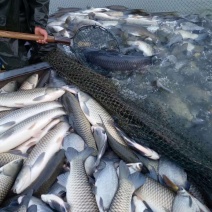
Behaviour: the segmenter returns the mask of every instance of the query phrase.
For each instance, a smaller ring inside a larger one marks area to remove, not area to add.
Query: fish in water
[[[134,70],[141,69],[143,66],[151,63],[151,58],[132,55],[125,55],[115,52],[111,51],[97,50],[92,50],[88,49],[90,50],[86,50],[82,53],[84,54],[87,61],[88,62],[92,64],[100,67],[107,70],[114,71],[119,71]],[[153,56],[149,52],[148,56]]]

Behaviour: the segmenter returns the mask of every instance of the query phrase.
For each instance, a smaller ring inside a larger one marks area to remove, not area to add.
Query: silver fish
[[[8,83],[0,89],[0,93],[8,93],[13,92],[17,90],[17,82],[15,81],[11,81]]]
[[[152,56],[154,53],[153,49],[151,45],[143,41],[139,41],[141,40],[137,41],[127,41],[127,44],[130,45],[137,47],[138,49],[139,50],[143,52],[144,56]]]
[[[164,185],[165,183],[166,185],[166,177],[170,180],[176,185],[179,187],[182,187],[188,190],[189,186],[187,179],[187,175],[185,171],[179,165],[172,161],[164,157],[160,157],[162,158],[159,161],[159,169],[158,167],[159,179],[160,183]]]
[[[100,163],[100,167],[98,167],[97,172],[94,173],[95,181],[95,190],[96,200],[100,211],[102,212],[106,210],[107,211],[109,210],[110,206],[111,203],[113,199],[118,188],[118,178],[114,165],[114,161],[112,160],[105,160]]]
[[[18,146],[32,137],[34,137],[39,136],[39,135],[44,127],[55,118],[59,117],[65,114],[63,110],[59,108],[59,109],[48,110],[40,113],[27,119],[23,121],[1,134],[0,135],[0,153],[2,152],[6,152]]]
[[[62,120],[60,119],[55,119],[52,121],[43,128],[41,133],[36,137],[31,138],[25,142],[14,149],[9,152],[15,153],[14,152],[22,154],[28,154],[30,149],[31,148],[37,144],[48,132],[50,130]]]
[[[41,199],[46,203],[50,205],[51,208],[57,210],[59,212],[69,212],[70,208],[69,204],[64,202],[61,198],[55,195],[51,194],[47,194],[45,195],[41,195]]]
[[[0,168],[0,205],[4,199],[11,188],[22,166],[23,160],[24,159],[17,159],[7,164]]]
[[[24,156],[19,155],[8,152],[5,153],[0,153],[0,167],[1,167],[12,161],[19,159],[23,159],[23,161],[27,158]]]
[[[7,115],[0,119],[0,133],[2,133],[16,125],[28,118],[29,118],[35,115],[44,111],[45,111],[62,107],[62,105],[58,102],[48,102],[46,103],[42,103],[30,106],[25,107],[17,110],[13,111]]]
[[[171,211],[172,205],[175,195],[175,193],[160,184],[154,180],[151,180],[153,179],[147,177],[144,184],[140,188],[135,191],[135,195],[139,197],[142,200],[146,202],[153,211],[158,211],[162,212]]]
[[[151,212],[151,210],[148,210],[146,206],[141,199],[136,196],[133,196],[133,201],[132,199],[135,209],[134,208],[133,212]]]
[[[89,121],[86,118],[75,96],[70,93],[67,93],[63,95],[62,99],[64,106],[67,111],[69,115],[69,119],[72,123],[71,124],[76,131],[82,138],[86,144],[90,147],[94,148],[95,152],[94,153],[95,156],[97,154],[97,150],[96,143],[92,134]]]
[[[28,105],[38,104],[39,103],[53,101],[57,99],[62,96],[65,92],[63,89],[57,88],[37,88],[29,90],[24,90],[8,93],[4,94],[0,94],[0,106],[11,107],[24,107]]]
[[[199,26],[196,24],[189,22],[184,22],[180,24],[180,25],[183,30],[190,31],[200,31],[204,30],[204,28],[200,26]]]
[[[127,163],[129,164],[125,164],[128,166],[130,174],[132,174],[136,172],[141,172],[143,167],[143,164],[141,163]],[[117,171],[118,177],[119,175],[119,168],[118,166]]]
[[[181,30],[177,30],[173,33],[178,34],[180,34],[183,38],[184,39],[191,39],[196,41],[200,41],[204,39],[208,36],[207,33],[199,34],[192,33],[187,31]]]
[[[116,20],[120,19],[118,18],[120,17],[113,17],[104,13],[98,12],[93,12],[89,13],[89,18],[91,19],[103,21]]]
[[[101,127],[97,125],[95,125],[91,127],[92,133],[93,131],[94,138],[96,142],[98,150],[97,161],[96,159],[95,166],[98,166],[103,155],[104,154],[107,147],[107,136],[105,131],[104,128]]]
[[[98,207],[95,200],[95,196],[93,195],[91,187],[89,183],[88,178],[85,172],[84,163],[85,159],[90,155],[92,154],[93,150],[92,148],[87,148],[81,152],[79,153],[74,149],[69,147],[66,153],[66,158],[70,161],[71,169],[66,188],[67,192],[66,197],[67,197],[67,201],[70,205],[73,212],[78,211],[83,211],[98,212]]]
[[[198,211],[205,212],[210,212],[210,211],[206,206],[201,203],[195,198],[188,193],[185,189],[181,188],[180,188],[177,195],[176,196],[173,202],[172,211],[175,212],[194,212]]]
[[[8,110],[6,111],[4,111],[0,112],[0,119],[7,115],[12,111]]]
[[[95,172],[95,167],[96,157],[94,156],[90,156],[85,160],[84,167],[85,165],[85,169],[87,176],[93,176],[94,170]]]
[[[139,157],[127,146],[121,137],[118,133],[114,126],[113,120],[109,113],[95,100],[92,98],[87,94],[79,90],[78,95],[78,96],[81,108],[85,115],[88,119],[92,125],[104,125],[108,138],[108,140],[109,144],[116,154],[118,154],[122,159],[127,161],[128,162],[137,162],[139,161]]]
[[[17,178],[13,187],[13,191],[18,194],[20,193],[33,183],[40,174],[45,166],[46,166],[48,162],[53,156],[56,152],[58,152],[61,147],[61,146],[63,139],[69,128],[69,126],[66,122],[62,122],[58,124],[55,127],[45,135],[35,147],[29,155],[27,159],[24,163],[24,166]]]
[[[75,149],[80,152],[83,151],[85,146],[85,142],[83,140],[79,135],[75,133],[72,133],[68,135],[64,138],[63,143],[63,149],[66,150],[69,148],[67,147],[71,147]]]
[[[22,90],[27,90],[36,88],[36,87],[38,83],[38,74],[33,74],[33,75],[26,79],[22,84],[19,89]]]
[[[119,167],[120,167],[119,186],[115,196],[111,204],[109,211],[112,212],[114,211],[119,212],[126,212],[130,211],[131,205],[132,194],[133,194],[135,190],[142,186],[145,181],[145,177],[139,173],[138,172],[131,175],[130,176],[129,170],[125,163],[122,161],[121,160]]]
[[[151,149],[147,147],[143,146],[127,136],[120,128],[116,126],[116,128],[127,144],[128,145],[136,150],[144,156],[151,159],[156,160],[158,160],[160,157],[158,153]]]

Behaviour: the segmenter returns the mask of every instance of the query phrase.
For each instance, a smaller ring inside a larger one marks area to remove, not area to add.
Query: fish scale
[[[167,211],[171,211],[174,198],[176,195],[172,191],[165,187],[161,185],[155,181],[149,178],[146,178],[145,184],[135,191],[135,194],[141,199],[147,203],[153,211],[158,211],[162,212],[162,211],[166,212]]]
[[[29,155],[27,159],[24,164],[25,165],[31,165],[35,162],[39,155],[43,152],[47,152],[50,147],[55,143],[55,139],[54,139],[57,135],[58,133],[61,129],[62,128],[57,125],[54,129],[49,131],[46,136],[44,136],[34,148],[32,151]]]
[[[57,88],[38,88],[34,89],[26,90],[15,91],[17,92],[6,93],[0,94],[0,106],[13,107],[22,107],[28,105],[36,104],[41,102],[52,101],[58,98],[64,94],[65,92],[64,90]]]
[[[67,188],[67,200],[70,205],[73,212],[75,211],[80,212],[97,212],[99,211],[96,203],[94,194],[92,192],[91,186],[89,185],[88,178],[86,174],[84,166],[84,162],[81,160],[76,160],[78,159],[71,161],[71,171],[68,180],[66,190]]]
[[[0,156],[0,167],[1,167],[10,162],[14,160],[21,159],[25,160],[27,158],[23,156],[10,153],[1,153]]]
[[[1,175],[0,176],[0,205],[1,203],[4,199],[10,189],[12,185],[14,180],[10,177],[9,176]]]
[[[118,190],[112,202],[109,212],[126,212],[130,211],[131,202],[132,196],[133,190],[134,192],[134,187],[129,181],[125,180],[120,180],[120,185]]]

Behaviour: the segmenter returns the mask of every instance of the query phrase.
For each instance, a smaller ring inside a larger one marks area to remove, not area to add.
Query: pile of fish
[[[1,88],[0,101],[0,211],[91,211],[132,212],[149,211],[171,211],[175,212],[196,211],[209,212],[203,196],[194,183],[189,180],[185,171],[177,164],[146,146],[140,145],[122,131],[107,111],[93,98],[73,85],[68,85],[52,71],[49,81],[44,88],[39,82],[43,80],[37,74],[33,74],[20,86],[13,80]]]
[[[109,30],[115,37],[119,44],[122,56],[113,55],[97,50],[84,53],[90,62],[100,67],[94,70],[111,78],[111,82],[118,86],[121,95],[125,100],[135,104],[144,111],[159,120],[165,120],[163,124],[178,134],[185,134],[198,140],[201,147],[200,151],[212,161],[212,156],[211,152],[212,144],[211,140],[212,112],[211,106],[212,96],[212,74],[211,70],[212,42],[211,38],[212,32],[212,16],[210,10],[206,10],[200,14],[181,14],[176,12],[164,13],[149,13],[146,11],[138,9],[129,9],[125,7],[116,5],[112,5],[104,8],[91,8],[87,9],[73,8],[59,8],[58,12],[50,16],[48,28],[53,34],[68,37],[72,37],[81,26],[96,25],[101,26]],[[126,63],[125,57],[135,64],[132,71]],[[62,46],[68,53],[73,56],[69,46]],[[138,57],[146,59],[142,61]]]

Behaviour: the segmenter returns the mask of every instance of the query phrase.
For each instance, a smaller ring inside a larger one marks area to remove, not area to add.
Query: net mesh
[[[170,116],[170,119],[165,119],[159,110],[155,110],[154,106],[148,100],[138,104],[128,99],[125,99],[123,95],[121,95],[120,90],[113,84],[111,80],[99,74],[71,59],[59,49],[48,54],[44,59],[46,61],[50,63],[60,76],[67,80],[68,83],[72,83],[79,87],[82,91],[86,92],[96,99],[113,117],[116,117],[118,124],[126,133],[141,143],[145,140],[145,145],[147,144],[161,155],[164,155],[180,164],[185,169],[189,175],[206,194],[208,198],[212,192],[212,158],[205,154],[205,150],[201,140],[198,136],[192,135],[185,131],[178,121],[174,120]],[[170,120],[175,121],[175,127],[170,124]]]

